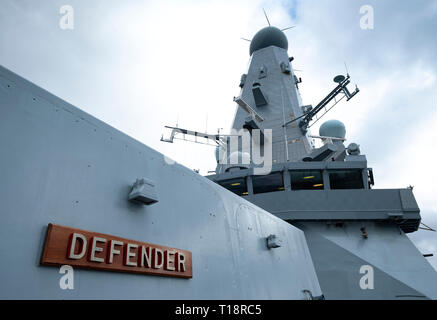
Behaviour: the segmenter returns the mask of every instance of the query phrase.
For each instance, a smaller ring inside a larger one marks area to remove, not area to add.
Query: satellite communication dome
[[[319,135],[323,137],[345,138],[346,131],[345,126],[341,121],[337,120],[330,120],[325,122],[320,126],[319,131]]]
[[[243,165],[243,166],[251,164],[250,163],[250,154],[246,152],[236,151],[235,151],[231,153],[228,159],[228,163],[232,165],[239,165],[237,166]],[[238,163],[232,163],[236,161]]]
[[[350,143],[347,148],[347,151],[349,155],[359,155],[360,153],[360,149],[358,144],[354,143]]]
[[[275,27],[269,26],[264,28],[257,32],[251,41],[250,46],[250,56],[254,52],[261,49],[271,46],[276,46],[288,50],[288,41],[286,35],[279,29]]]

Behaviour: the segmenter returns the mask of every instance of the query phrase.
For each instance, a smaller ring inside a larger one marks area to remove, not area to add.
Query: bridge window
[[[290,171],[291,185],[291,190],[320,190],[324,189],[322,170],[306,170],[304,171]]]
[[[364,189],[363,181],[362,170],[337,170],[335,171],[329,171],[330,185],[331,189]]]
[[[246,181],[246,178],[235,178],[237,179],[232,179],[228,180],[220,181],[218,183],[225,188],[238,195],[241,196],[247,195],[248,193]]]
[[[284,185],[283,176],[282,172],[277,172],[267,175],[252,176],[252,178],[253,190],[254,194],[271,192],[280,191],[284,190]]]

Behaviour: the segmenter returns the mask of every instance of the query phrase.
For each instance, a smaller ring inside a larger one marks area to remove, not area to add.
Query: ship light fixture
[[[131,188],[131,191],[128,197],[129,201],[142,204],[149,205],[158,202],[157,194],[156,193],[155,186],[154,182],[148,179],[142,178],[144,179],[137,179]]]
[[[271,234],[266,238],[267,246],[268,249],[277,248],[281,247],[282,245],[282,241],[280,238],[273,234]]]
[[[365,239],[369,238],[368,237],[368,234],[365,228],[366,227],[363,227],[360,229],[362,233],[362,237]]]

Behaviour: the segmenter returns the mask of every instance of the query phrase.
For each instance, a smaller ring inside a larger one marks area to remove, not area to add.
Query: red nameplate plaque
[[[122,238],[109,235],[72,228],[53,224],[49,224],[45,242],[41,264],[46,265],[70,265],[74,267],[110,271],[136,273],[152,275],[166,276],[188,278],[192,278],[192,255],[189,251]]]

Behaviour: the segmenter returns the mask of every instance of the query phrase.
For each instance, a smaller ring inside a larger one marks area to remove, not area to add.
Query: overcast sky
[[[165,124],[214,133],[221,127],[226,133],[230,128],[235,109],[232,97],[238,95],[240,75],[246,71],[249,59],[249,43],[239,38],[252,38],[256,31],[267,25],[261,8],[266,8],[271,24],[281,28],[297,25],[286,32],[289,42],[289,55],[295,57],[293,64],[303,82],[300,87],[304,104],[317,104],[333,87],[332,77],[345,71],[345,61],[354,82],[362,91],[348,103],[342,102],[326,117],[339,119],[346,125],[348,142],[358,143],[374,171],[377,188],[402,188],[412,184],[425,223],[437,228],[436,160],[437,156],[437,58],[437,1],[364,0],[244,1],[191,1],[43,0],[2,0],[0,6],[0,64],[54,94],[190,168],[199,169],[202,175],[215,168],[214,148],[178,141],[173,144],[159,142]],[[420,230],[410,236],[423,253],[437,253],[437,233]],[[374,30],[360,29],[360,7],[369,4],[374,8]],[[62,5],[71,5],[74,10],[74,30],[62,30],[59,26]],[[428,260],[437,268],[437,256]],[[312,133],[319,132],[316,125]]]

